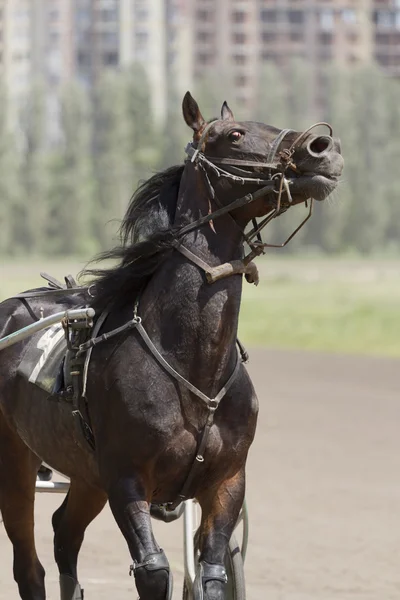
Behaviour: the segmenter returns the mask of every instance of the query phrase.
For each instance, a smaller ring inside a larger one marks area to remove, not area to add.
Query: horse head
[[[238,208],[233,208],[232,214],[244,227],[251,219],[264,216],[279,205],[275,217],[290,206],[305,202],[309,199],[325,200],[336,188],[344,166],[339,139],[332,137],[332,128],[326,123],[319,123],[302,132],[288,129],[282,130],[266,124],[252,121],[236,121],[232,112],[225,101],[222,106],[220,118],[207,122],[202,115],[198,105],[188,91],[183,100],[183,115],[186,123],[193,131],[193,141],[188,147],[187,151],[192,162],[204,172],[220,204],[226,206],[232,203],[234,199],[257,190],[264,190],[263,194],[258,194]],[[324,135],[313,133],[318,124],[328,127],[328,132]]]

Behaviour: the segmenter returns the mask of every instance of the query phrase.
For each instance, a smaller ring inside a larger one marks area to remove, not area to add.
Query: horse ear
[[[197,103],[190,93],[189,90],[185,95],[183,99],[182,106],[183,114],[186,124],[193,129],[196,134],[201,130],[205,123],[205,121],[200,111]]]
[[[234,121],[234,116],[226,101],[224,101],[224,102],[221,109],[221,119],[224,120],[229,120]]]

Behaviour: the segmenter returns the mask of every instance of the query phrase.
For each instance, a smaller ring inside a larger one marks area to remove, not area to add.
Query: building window
[[[262,55],[262,59],[265,61],[277,61],[277,56],[275,52],[263,52]]]
[[[382,66],[386,66],[386,67],[390,65],[389,57],[387,54],[383,54],[379,55],[378,53],[377,57],[378,63]]]
[[[101,10],[100,17],[103,22],[113,22],[117,20],[117,9],[115,8],[105,8]]]
[[[212,64],[212,55],[208,53],[199,53],[198,58],[198,62],[203,66]]]
[[[334,15],[333,10],[323,10],[322,12],[321,10],[319,21],[320,21],[320,25],[322,29],[329,30],[333,29],[334,25]]]
[[[246,40],[246,35],[243,33],[239,32],[233,34],[233,40],[234,44],[242,45],[245,44]]]
[[[318,58],[322,61],[331,61],[333,57],[332,49],[329,47],[325,47],[324,49],[319,52]]]
[[[234,63],[238,66],[245,66],[247,62],[247,58],[246,55],[240,54],[235,54],[233,57]]]
[[[333,34],[331,33],[324,32],[319,34],[319,41],[321,45],[331,45],[333,42]]]
[[[386,10],[379,10],[375,12],[374,19],[377,25],[381,27],[389,28],[392,26],[393,22],[393,15],[390,11]]]
[[[239,75],[235,77],[235,83],[236,87],[245,87],[247,83],[247,77],[244,75]]]
[[[347,36],[348,41],[353,44],[357,43],[359,39],[359,35],[358,32],[354,31],[350,32],[349,32]]]
[[[58,20],[59,18],[59,10],[57,9],[51,9],[49,12],[49,20],[50,22],[54,22]]]
[[[118,41],[118,37],[116,32],[107,31],[103,31],[105,32],[102,32],[101,37],[103,44],[112,45],[117,45]]]
[[[295,10],[290,10],[288,13],[288,17],[289,23],[294,24],[300,24],[304,23],[304,16],[305,16],[303,11]]]
[[[304,35],[302,32],[292,31],[290,34],[290,40],[293,42],[302,42],[304,39]]]
[[[261,13],[261,19],[263,22],[270,23],[276,23],[278,19],[278,12],[275,10],[262,10]]]
[[[357,23],[357,14],[355,10],[353,9],[343,9],[341,15],[342,21],[347,24],[352,25]]]
[[[87,53],[80,51],[77,54],[77,60],[78,64],[82,67],[86,67],[90,65],[90,55]]]
[[[197,17],[199,21],[204,22],[212,22],[213,20],[213,12],[209,10],[198,10],[197,13]]]
[[[51,44],[54,45],[58,44],[60,39],[60,35],[58,31],[52,31],[49,36]]]
[[[277,38],[277,34],[272,32],[268,32],[264,31],[263,33],[262,31],[262,41],[265,43],[272,43],[276,42]]]
[[[79,27],[84,28],[89,26],[91,21],[91,17],[90,10],[86,8],[84,9],[78,9],[77,13],[77,17],[76,17]]]
[[[148,39],[148,32],[144,31],[146,32],[137,32],[135,38],[137,47],[143,47],[147,45]]]
[[[247,19],[247,13],[244,11],[234,11],[232,17],[233,24],[234,23],[238,24],[242,23],[245,23]]]
[[[376,44],[381,45],[387,45],[389,42],[389,34],[382,33],[378,33],[375,38]]]
[[[118,64],[118,61],[119,57],[117,52],[105,52],[103,55],[103,61],[104,65],[109,66],[114,66]]]
[[[211,32],[205,31],[201,31],[201,30],[197,32],[197,39],[200,43],[204,43],[211,42],[213,38],[213,34]]]
[[[140,21],[144,22],[143,21],[147,20],[149,13],[148,9],[144,7],[143,7],[135,10],[135,16],[136,20]],[[172,20],[174,19],[169,19]]]

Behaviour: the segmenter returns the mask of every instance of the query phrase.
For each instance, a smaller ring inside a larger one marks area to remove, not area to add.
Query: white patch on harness
[[[33,370],[29,378],[29,382],[36,383],[39,374],[52,350],[63,337],[64,335],[64,330],[61,325],[57,323],[49,328],[40,338],[37,343],[37,349],[42,350],[42,353],[40,358]]]

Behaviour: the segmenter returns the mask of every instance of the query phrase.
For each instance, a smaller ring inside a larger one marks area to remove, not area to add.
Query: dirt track
[[[398,600],[400,596],[400,427],[399,361],[258,350],[252,352],[249,368],[260,398],[260,417],[257,435],[249,460],[247,493],[251,524],[251,536],[246,570],[248,600]],[[130,561],[124,542],[107,508],[90,527],[81,553],[80,576],[88,600],[135,599],[137,595],[128,573]],[[50,516],[62,499],[58,496],[40,495],[37,499],[36,523],[39,555],[47,571],[48,598],[58,600],[58,577],[52,556]],[[180,598],[182,573],[180,544],[182,527],[180,522],[169,526],[156,524],[157,538],[167,553],[175,575],[174,599]],[[1,599],[17,598],[17,591],[12,578],[12,550],[4,531],[0,531]]]

